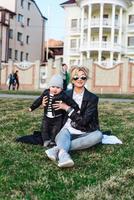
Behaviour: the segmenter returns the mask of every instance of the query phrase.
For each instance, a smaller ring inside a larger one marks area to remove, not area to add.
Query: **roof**
[[[60,4],[61,6],[67,4],[72,4],[76,3],[76,0],[69,0],[65,2]]]
[[[48,44],[48,47],[58,48],[62,47],[63,49],[63,41],[59,40],[50,39],[46,42],[45,43],[45,48]]]
[[[14,15],[16,15],[16,13],[9,10],[5,8],[0,6],[0,11],[4,11],[10,13]]]
[[[44,17],[36,2],[34,1],[36,0],[31,0],[35,5],[37,8],[39,12],[44,20],[48,20],[45,16]]]
[[[65,2],[60,4],[62,6],[69,4],[73,4],[77,2],[77,0],[69,0]],[[129,4],[127,5],[131,5],[132,2],[134,2],[134,0],[127,0],[125,1]]]

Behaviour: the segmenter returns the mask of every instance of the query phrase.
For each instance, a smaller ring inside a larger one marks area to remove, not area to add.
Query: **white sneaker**
[[[51,148],[45,151],[46,154],[49,159],[53,161],[56,161],[58,157],[58,151],[59,151],[58,147],[54,147],[52,148]]]
[[[50,144],[50,140],[45,140],[43,146],[46,147]]]
[[[68,153],[64,151],[64,153],[63,151],[60,155],[59,158],[58,166],[62,168],[63,166],[63,168],[66,167],[70,167],[74,166],[74,162],[73,161]]]

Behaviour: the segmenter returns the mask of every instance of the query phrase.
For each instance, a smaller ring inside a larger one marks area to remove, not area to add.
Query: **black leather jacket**
[[[72,127],[73,127],[79,130],[86,132],[91,132],[96,130],[99,129],[98,111],[98,97],[94,94],[90,92],[85,88],[84,94],[81,106],[80,113],[78,113],[75,111],[74,110],[70,116],[70,117],[72,121],[71,123]],[[73,90],[71,90],[67,92],[68,97],[69,95],[71,98],[73,94]],[[68,117],[66,113],[66,115],[64,119],[64,125],[66,122]]]
[[[61,92],[59,93],[61,94],[55,95],[53,96],[52,100],[52,104],[56,101],[62,101],[76,110],[76,113],[79,109],[79,108],[76,102],[63,91]],[[44,91],[39,98],[36,99],[30,107],[32,111],[37,108],[42,104],[43,97],[46,96],[48,97],[48,101],[49,99],[49,89],[48,89],[44,90]],[[64,115],[65,115],[65,111],[64,111],[60,109],[61,110],[56,110],[52,109],[53,115],[54,117],[55,115],[55,117],[63,114]],[[44,107],[44,116],[45,116],[47,112],[48,103],[47,102],[47,106]]]

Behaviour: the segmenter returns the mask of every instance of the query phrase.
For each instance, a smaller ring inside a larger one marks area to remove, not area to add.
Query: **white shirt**
[[[52,100],[54,95],[52,94],[50,94],[49,98],[48,109],[47,107],[47,112],[46,116],[49,118],[54,118],[52,111]]]
[[[71,120],[69,117],[68,119],[64,126],[63,125],[63,130],[64,128],[68,129],[71,134],[82,134],[86,132],[83,132],[72,127],[71,124]],[[83,100],[84,90],[83,92],[79,94],[75,93],[75,90],[73,93],[73,99],[79,106],[79,108],[81,108],[82,100]]]

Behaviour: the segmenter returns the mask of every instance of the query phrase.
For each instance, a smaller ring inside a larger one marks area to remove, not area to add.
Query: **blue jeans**
[[[69,131],[68,129],[64,128],[57,134],[57,135],[55,139],[55,141],[57,145],[59,148],[60,149],[64,149],[67,153],[70,150],[79,150],[88,148],[93,146],[101,142],[102,138],[102,134],[101,131],[97,130],[93,132],[77,135],[72,135]]]

